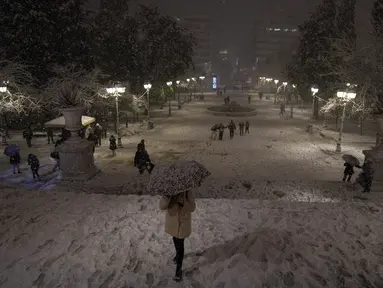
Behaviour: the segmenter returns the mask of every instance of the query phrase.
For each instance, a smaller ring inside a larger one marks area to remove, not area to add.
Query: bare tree
[[[44,90],[44,94],[45,100],[51,110],[59,111],[63,108],[76,107],[81,106],[89,109],[93,105],[102,101],[104,101],[106,92],[102,87],[99,81],[103,78],[101,71],[96,69],[90,72],[85,70],[79,70],[71,65],[61,67],[55,67],[52,69],[55,75],[48,83]]]
[[[6,121],[6,113],[12,113],[29,115],[32,113],[40,112],[41,104],[41,100],[37,96],[37,91],[34,86],[35,80],[28,70],[26,65],[21,64],[17,62],[2,60],[0,63],[0,85],[4,85],[6,89],[0,93],[0,123],[2,122],[4,128],[7,129]]]

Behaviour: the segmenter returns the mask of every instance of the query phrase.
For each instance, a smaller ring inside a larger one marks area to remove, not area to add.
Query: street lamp
[[[278,103],[277,102],[277,98],[278,86],[279,80],[277,79],[275,79],[274,82],[276,86],[276,90],[274,100],[274,104]]]
[[[186,80],[189,84],[190,80],[188,77]]]
[[[312,103],[312,120],[314,120],[315,116],[314,118],[315,102],[315,96],[318,92],[319,90],[316,86],[312,86],[314,87],[311,87],[312,97],[313,98]]]
[[[342,102],[343,100],[343,111],[342,115],[340,128],[339,132],[339,136],[338,140],[336,144],[336,152],[341,152],[341,148],[342,138],[343,129],[345,114],[347,102],[353,99],[355,99],[356,95],[356,93],[354,92],[343,91],[339,91],[337,92],[337,96]]]
[[[147,84],[144,84],[144,87],[146,91],[147,95],[147,102],[148,116],[147,114],[149,120],[150,118],[150,90],[152,87],[153,86],[149,83],[145,83]]]
[[[205,78],[205,76],[199,76],[200,81],[201,85],[201,92],[203,96],[203,92],[204,86],[203,84],[205,84],[203,82]]]
[[[294,89],[298,86],[296,84],[292,84],[292,86]]]
[[[171,100],[169,96],[168,102],[169,108],[168,112],[169,110],[168,115],[170,118],[171,114]],[[169,81],[166,83],[169,88],[171,88],[171,87],[173,84],[173,82],[171,81]]]
[[[8,90],[7,86],[9,82],[10,81],[3,81],[3,82],[0,86],[0,93],[6,93]]]
[[[122,87],[115,85],[115,87],[110,88],[106,88],[107,93],[115,97],[116,117],[116,129],[115,131],[117,135],[118,143],[118,147],[122,148],[122,144],[121,137],[120,128],[119,109],[119,95],[125,93],[126,87]]]
[[[180,96],[180,91],[179,86],[181,82],[180,80],[177,80],[176,83],[178,90],[178,100],[177,98],[178,102],[178,109],[181,109]]]

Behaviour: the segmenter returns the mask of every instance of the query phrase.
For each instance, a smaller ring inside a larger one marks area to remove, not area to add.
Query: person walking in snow
[[[173,241],[176,253],[176,255],[173,259],[173,263],[176,264],[176,272],[173,279],[177,282],[182,281],[183,277],[182,267],[184,255],[184,240],[191,235],[191,213],[195,211],[196,207],[195,200],[190,190],[171,197],[163,196],[162,197],[159,205],[161,210],[166,210],[165,225],[165,232],[173,237]]]
[[[243,121],[240,121],[239,124],[239,128],[240,136],[243,136],[244,134],[244,125],[245,125]]]
[[[95,143],[96,147],[99,146],[101,146],[102,131],[102,127],[97,123],[94,130]]]
[[[39,175],[38,171],[40,167],[40,165],[39,160],[38,160],[36,155],[32,154],[29,154],[27,160],[28,158],[28,164],[31,168],[32,174],[34,179],[36,179],[37,176],[38,181],[41,181],[41,179]]]
[[[227,126],[229,130],[230,139],[233,139],[235,130],[236,130],[236,126],[233,120],[231,120],[228,126]]]
[[[258,95],[260,100],[262,100],[263,96],[263,92],[259,92]]]
[[[144,149],[144,146],[141,142],[139,145],[138,143],[137,149],[134,160],[134,165],[137,169],[138,168],[140,174],[142,174],[146,169],[150,175],[155,165],[151,162],[148,152]]]
[[[245,133],[248,133],[249,135],[249,127],[250,125],[248,120],[246,120],[245,125]]]
[[[362,169],[362,171],[358,176],[356,183],[360,184],[363,188],[364,188],[363,193],[368,193],[371,191],[371,187],[374,175],[374,171],[372,167],[372,162],[370,159],[366,159],[363,164],[362,167],[358,166],[354,166]]]
[[[12,166],[13,170],[13,174],[16,174],[16,169],[18,173],[21,173],[20,168],[21,157],[18,151],[17,153],[16,153],[11,156],[10,157],[10,163]]]
[[[116,156],[116,152],[115,151],[117,148],[116,139],[114,135],[111,135],[109,139],[109,148],[112,152],[112,156]]]
[[[218,127],[219,139],[219,140],[223,140],[224,129],[226,128],[221,122]]]
[[[248,98],[248,104],[251,104],[251,95],[249,93]]]
[[[30,142],[32,142],[33,132],[31,128],[32,127],[29,127],[23,131],[23,138],[27,139],[26,140],[27,145],[30,149],[32,147],[32,143]]]
[[[344,176],[342,180],[344,183],[347,179],[347,182],[350,182],[351,180],[351,178],[354,173],[353,165],[347,162],[345,162],[344,165],[345,167],[344,172]]]
[[[219,124],[215,124],[211,129],[212,132],[211,135],[210,139],[212,140],[216,140],[217,138],[218,131],[219,127]]]
[[[283,102],[281,102],[280,107],[280,114],[279,115],[283,116],[285,112],[285,103]]]
[[[52,141],[52,144],[55,144],[54,140],[54,136],[53,129],[49,127],[48,129],[47,127],[48,146]]]

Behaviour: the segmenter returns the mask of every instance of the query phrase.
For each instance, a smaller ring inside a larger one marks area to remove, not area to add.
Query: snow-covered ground
[[[299,119],[289,120],[281,119],[270,101],[252,101],[259,115],[249,118],[251,135],[233,137],[222,142],[208,140],[211,126],[220,121],[227,123],[230,119],[211,116],[203,111],[207,106],[221,104],[222,99],[208,96],[205,102],[191,102],[172,117],[161,122],[156,129],[124,140],[125,148],[118,150],[117,158],[110,158],[107,146],[96,149],[96,163],[104,171],[87,184],[61,183],[58,175],[49,173],[52,163],[48,156],[51,147],[46,148],[45,141],[40,139],[32,149],[22,148],[22,156],[32,152],[39,154],[43,167],[44,180],[40,183],[33,182],[25,164],[21,175],[11,176],[6,166],[8,159],[0,157],[1,170],[0,195],[0,287],[164,287],[342,287],[383,287],[382,202],[381,193],[371,193],[367,200],[356,199],[348,185],[339,182],[342,172],[341,155],[334,153],[333,143],[316,135],[304,133],[305,122]],[[192,159],[202,162],[213,173],[197,191],[197,209],[193,216],[193,235],[186,241],[185,278],[184,284],[175,284],[170,280],[175,270],[170,260],[174,253],[170,237],[164,233],[164,214],[158,210],[159,198],[146,191],[147,175],[138,176],[131,164],[135,148],[142,136],[155,163],[175,158]],[[364,160],[360,150],[368,148],[374,139],[365,137],[366,147],[347,141],[343,148]],[[233,100],[245,105],[247,99],[246,95],[231,95]],[[103,195],[90,193],[121,194],[127,195]],[[13,141],[21,141],[20,136],[15,136]]]

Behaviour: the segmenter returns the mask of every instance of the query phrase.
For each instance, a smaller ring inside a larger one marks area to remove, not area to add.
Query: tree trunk
[[[360,130],[360,134],[362,137],[363,134],[364,118],[362,115],[359,119]]]

